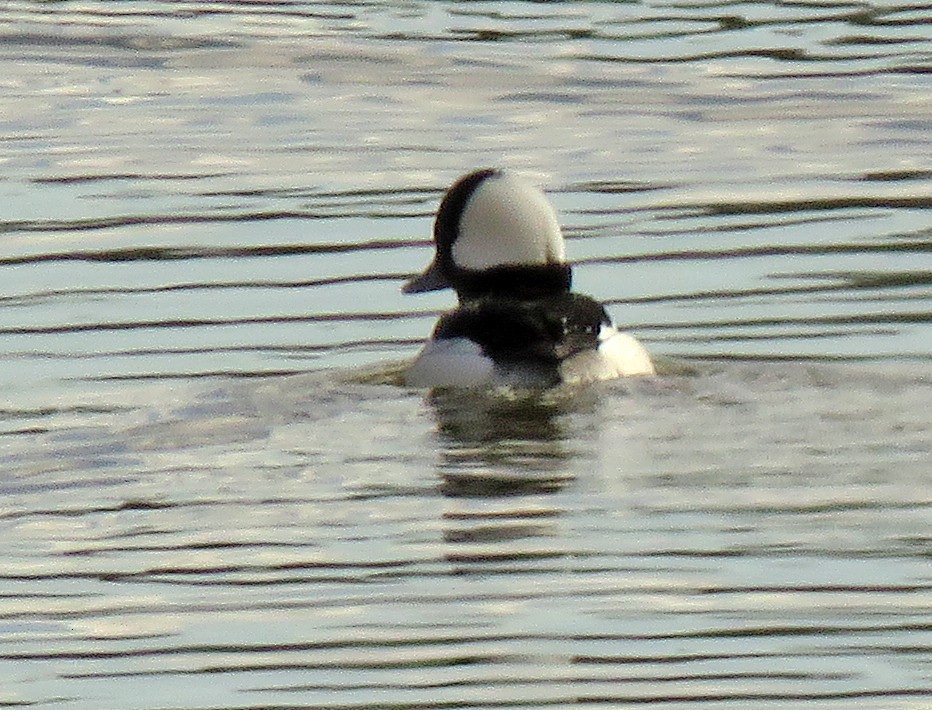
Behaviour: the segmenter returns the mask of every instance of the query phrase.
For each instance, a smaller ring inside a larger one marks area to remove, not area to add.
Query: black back
[[[476,342],[485,354],[500,364],[542,366],[556,368],[562,361],[580,352],[597,349],[600,327],[611,323],[603,307],[593,299],[582,294],[562,293],[533,300],[493,297],[485,297],[467,301],[455,310],[442,316],[435,329],[433,337],[437,339],[464,337]]]

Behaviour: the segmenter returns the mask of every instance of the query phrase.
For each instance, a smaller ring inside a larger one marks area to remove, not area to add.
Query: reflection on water
[[[429,403],[436,419],[441,453],[440,474],[444,483],[444,494],[455,497],[471,496],[490,497],[554,492],[567,484],[565,461],[573,456],[572,447],[578,434],[567,430],[565,406],[572,402],[568,394],[563,403],[556,397],[531,393],[440,391],[430,394]]]
[[[900,3],[657,3],[6,3],[0,10],[3,105],[0,136],[0,705],[11,707],[264,708],[716,707],[926,709],[932,698],[930,419],[930,104],[926,8]],[[538,397],[414,392],[396,386],[399,369],[451,301],[448,293],[405,299],[397,288],[424,263],[436,201],[453,178],[482,164],[516,168],[544,185],[561,212],[578,289],[605,300],[614,318],[671,361],[661,376]]]

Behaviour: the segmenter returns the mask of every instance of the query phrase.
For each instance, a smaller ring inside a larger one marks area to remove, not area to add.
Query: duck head
[[[569,290],[571,283],[571,270],[565,259],[564,240],[555,211],[541,191],[511,173],[495,169],[482,169],[462,177],[447,191],[440,204],[434,225],[435,257],[427,269],[404,286],[403,293],[419,293],[451,287],[456,291],[460,301],[491,295],[516,298],[535,298]]]

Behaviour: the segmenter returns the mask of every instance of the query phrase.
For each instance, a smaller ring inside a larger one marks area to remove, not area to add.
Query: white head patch
[[[460,217],[458,235],[452,246],[453,261],[460,267],[478,270],[504,265],[539,265],[565,262],[564,242],[556,213],[541,191],[507,172],[487,178],[470,197]]]

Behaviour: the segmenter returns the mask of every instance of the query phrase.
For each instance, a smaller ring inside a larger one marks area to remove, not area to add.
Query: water
[[[719,708],[927,708],[932,702],[932,479],[929,474],[932,143],[928,6],[887,3],[20,3],[0,8],[0,462],[0,705],[75,708]],[[430,397],[389,384],[452,296],[403,297],[397,289],[429,259],[430,220],[442,190],[461,173],[484,164],[516,168],[544,185],[562,215],[579,290],[594,294],[666,364],[664,376],[531,399]]]

